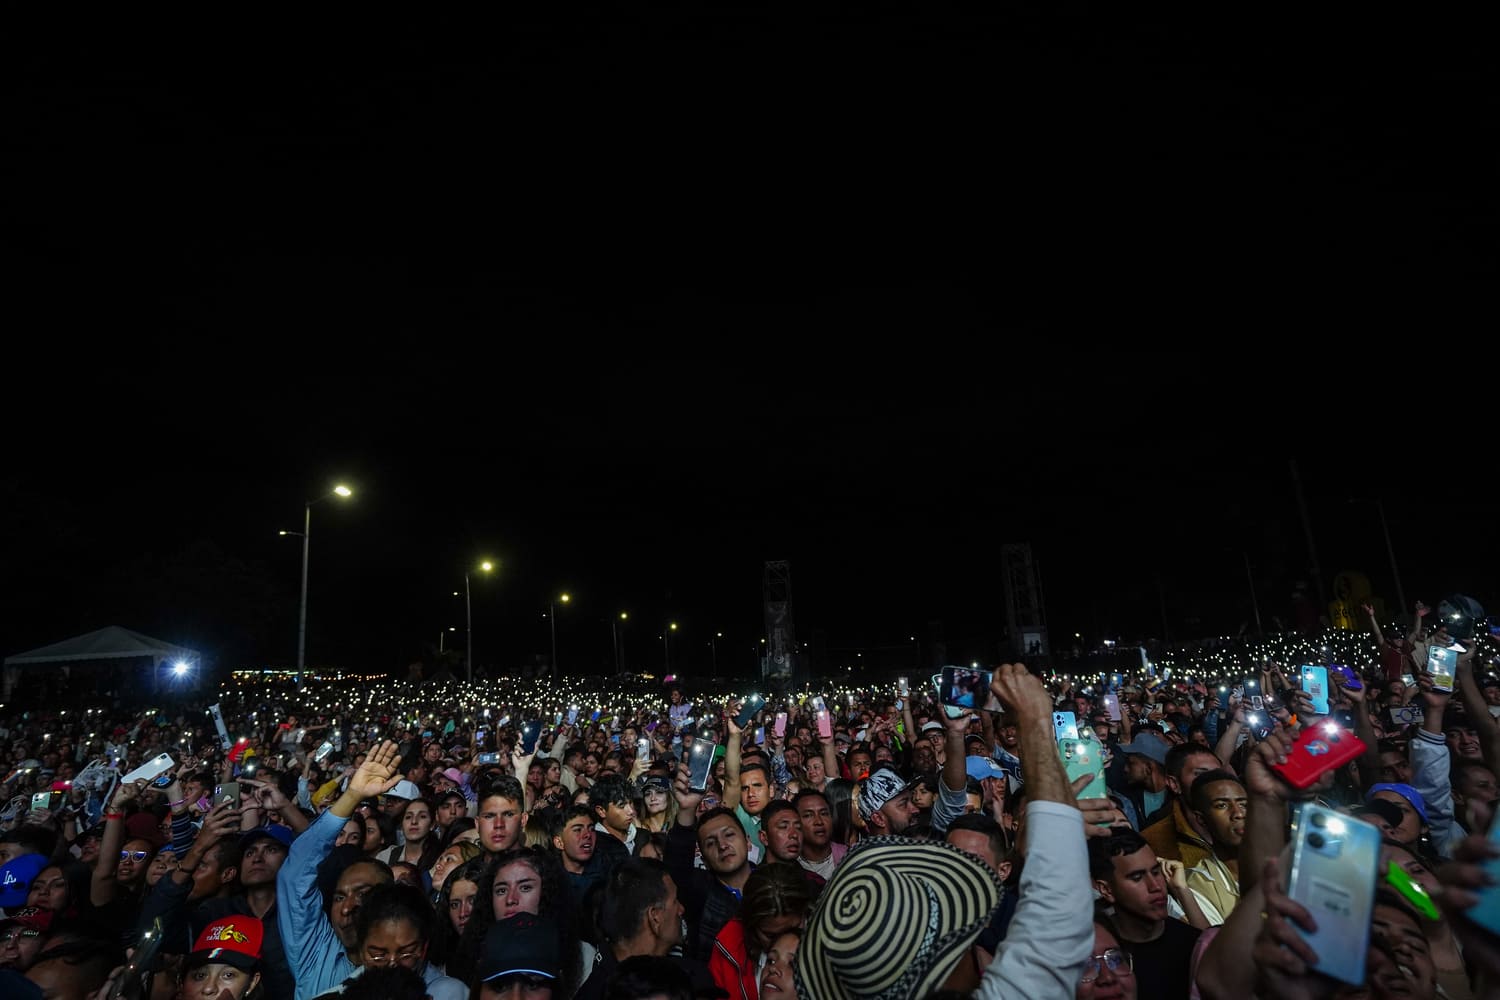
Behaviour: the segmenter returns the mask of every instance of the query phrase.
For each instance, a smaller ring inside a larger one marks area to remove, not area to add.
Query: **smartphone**
[[[1433,690],[1448,693],[1452,693],[1457,659],[1457,654],[1452,648],[1433,646],[1428,649],[1427,669],[1432,674]]]
[[[1376,827],[1314,802],[1302,803],[1294,820],[1292,857],[1287,879],[1287,894],[1316,916],[1317,931],[1310,934],[1297,930],[1319,957],[1317,972],[1356,986],[1363,984],[1381,847],[1381,833]]]
[[[816,713],[817,730],[821,739],[828,739],[832,738],[832,731],[831,720],[829,714],[826,710],[821,710]]]
[[[745,728],[764,704],[765,700],[763,696],[758,694],[752,694],[746,698],[736,718],[736,725],[741,729]]]
[[[753,743],[757,745],[763,745],[765,741],[765,726],[759,726],[754,732],[754,736]]]
[[[1403,673],[1400,678],[1407,687],[1411,687],[1416,683],[1413,675],[1409,673]]]
[[[941,672],[939,699],[942,704],[963,709],[976,710],[980,709],[993,710],[990,706],[994,699],[990,689],[992,671],[952,666],[943,666]]]
[[[566,716],[567,723],[570,727],[575,724],[579,713],[579,708],[575,705],[569,707]]]
[[[1328,668],[1314,665],[1303,665],[1300,669],[1302,690],[1310,696],[1313,712],[1324,717],[1330,712]]]
[[[1258,679],[1250,677],[1244,677],[1243,684],[1244,697],[1248,698],[1251,708],[1256,711],[1263,711],[1266,706],[1260,688]]]
[[[1331,664],[1328,668],[1329,673],[1336,677],[1341,685],[1347,690],[1358,691],[1363,689],[1363,685],[1357,673],[1348,666],[1339,664]]]
[[[909,697],[909,678],[902,676],[898,678],[898,694],[903,698]]]
[[[479,764],[484,765],[497,764],[501,763],[502,755],[498,752],[485,752],[478,755],[477,759]]]
[[[239,809],[241,805],[241,791],[239,782],[229,782],[216,786],[213,803],[215,806],[229,801],[232,809]]]
[[[711,741],[696,737],[693,741],[689,757],[689,789],[695,792],[706,792],[712,768],[716,744]]]
[[[484,729],[480,729],[475,734],[475,742],[481,744],[486,741],[488,736],[488,731]]]
[[[173,768],[176,764],[170,754],[163,753],[121,777],[121,784],[127,784],[142,780],[150,781]]]
[[[334,750],[332,742],[325,741],[315,751],[312,759],[316,762],[322,762]]]
[[[109,1000],[143,1000],[147,993],[146,981],[161,949],[164,937],[161,918],[156,918],[148,929],[141,934],[121,977],[116,981],[109,994]]]
[[[1079,736],[1079,732],[1075,714],[1070,712],[1054,712],[1052,717],[1053,721],[1055,739],[1060,742],[1065,739],[1071,739],[1076,740]]]
[[[815,711],[815,712],[826,711],[826,706],[824,700],[821,696],[815,696],[812,700],[812,705]]]
[[[1252,712],[1247,714],[1247,723],[1254,738],[1258,741],[1264,741],[1274,729],[1274,723],[1265,712]]]
[[[602,710],[597,709],[592,712],[590,717],[590,721],[596,723],[598,722],[602,713]]]
[[[620,742],[620,734],[616,733],[610,735],[610,742],[615,745],[618,746]]]
[[[534,753],[540,734],[542,724],[537,719],[525,723],[522,728],[521,735],[521,748],[523,755]]]
[[[555,713],[553,725],[561,727],[563,720],[563,713],[559,712]]]
[[[1091,779],[1088,785],[1076,795],[1078,799],[1103,798],[1107,796],[1104,774],[1103,750],[1096,738],[1090,737],[1079,737],[1076,733],[1069,737],[1060,737],[1058,741],[1059,753],[1064,763],[1068,778],[1072,782],[1085,775],[1089,775]]]
[[[1415,704],[1391,707],[1388,712],[1392,722],[1398,725],[1420,725],[1424,719],[1424,713],[1421,707]]]
[[[42,792],[31,795],[31,811],[46,810],[50,812],[56,810],[61,803],[62,795],[58,792]]]
[[[786,712],[778,712],[775,717],[773,732],[779,738],[784,737],[786,728],[788,716]]]
[[[644,761],[649,760],[650,756],[650,739],[642,737],[637,739],[636,755],[637,760]]]
[[[1324,720],[1303,729],[1288,753],[1286,763],[1273,765],[1274,769],[1293,786],[1300,789],[1307,789],[1324,773],[1335,769],[1362,755],[1367,746],[1359,737],[1330,720]]]
[[[1103,704],[1110,719],[1115,722],[1121,722],[1121,709],[1117,695],[1110,693],[1106,693],[1103,697]]]
[[[431,739],[433,736],[433,730],[423,730],[420,736],[424,739]]]

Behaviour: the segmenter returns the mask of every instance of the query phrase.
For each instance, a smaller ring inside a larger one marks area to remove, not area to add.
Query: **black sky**
[[[294,648],[298,550],[275,530],[297,527],[303,501],[345,477],[360,490],[354,504],[316,509],[310,627],[313,660],[395,665],[462,618],[450,595],[471,560],[497,555],[503,574],[475,591],[477,640],[509,659],[546,650],[545,595],[563,586],[580,595],[560,638],[564,657],[607,659],[609,614],[632,611],[631,655],[649,663],[660,622],[677,619],[693,649],[713,630],[747,654],[757,635],[761,561],[792,559],[799,631],[830,649],[895,647],[938,620],[955,656],[992,654],[1002,620],[998,546],[1024,540],[1037,546],[1055,631],[1129,635],[1233,630],[1248,618],[1245,552],[1268,619],[1309,569],[1287,463],[1299,460],[1325,577],[1352,566],[1391,592],[1378,519],[1350,495],[1383,497],[1409,597],[1491,590],[1485,371],[1467,284],[1494,271],[1493,70],[1474,33],[1453,24],[1210,21],[1200,10],[1143,22],[1118,9],[843,9],[782,15],[613,5],[554,20],[391,23],[33,25],[4,41],[13,112],[4,225],[10,280],[5,636],[7,653],[113,622],[203,643],[237,661],[288,661]],[[232,629],[237,600],[265,610]]]

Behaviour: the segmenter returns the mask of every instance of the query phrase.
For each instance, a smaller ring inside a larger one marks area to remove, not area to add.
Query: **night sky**
[[[1324,578],[1358,568],[1395,604],[1377,510],[1350,497],[1383,499],[1408,600],[1464,591],[1493,602],[1489,392],[1469,283],[1495,271],[1492,63],[1461,24],[1213,23],[1197,10],[1149,23],[1124,10],[852,11],[782,16],[621,5],[562,21],[33,26],[4,40],[9,101],[3,237],[8,258],[7,456],[0,480],[6,571],[0,630],[8,654],[113,623],[199,647],[221,667],[292,662],[298,588],[301,504],[346,480],[358,495],[314,508],[309,661],[396,670],[462,619],[462,572],[488,555],[502,568],[473,588],[479,657],[511,664],[546,651],[548,594],[577,595],[557,624],[564,669],[608,666],[611,616],[628,610],[628,665],[659,668],[661,623],[679,621],[673,664],[707,672],[709,633],[723,631],[719,669],[746,673],[759,635],[762,561],[791,559],[798,633],[831,667],[860,650],[882,665],[943,639],[951,659],[996,658],[1002,636],[1001,544],[1035,545],[1054,636],[1175,637],[1233,632],[1250,621],[1247,552],[1267,628],[1311,571],[1288,463],[1301,471]]]

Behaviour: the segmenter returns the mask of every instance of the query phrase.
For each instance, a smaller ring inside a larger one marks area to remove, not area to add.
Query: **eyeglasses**
[[[14,928],[6,932],[0,934],[0,945],[8,944],[23,938],[36,938],[41,936],[41,932],[37,930],[28,928]]]
[[[1090,956],[1085,968],[1085,973],[1081,980],[1085,983],[1092,982],[1098,977],[1102,967],[1107,969],[1112,973],[1123,975],[1133,975],[1133,959],[1130,954],[1119,949],[1108,949],[1103,954]]]
[[[120,861],[132,860],[138,862],[144,861],[150,856],[150,852],[146,851],[131,851],[121,850],[120,855]]]

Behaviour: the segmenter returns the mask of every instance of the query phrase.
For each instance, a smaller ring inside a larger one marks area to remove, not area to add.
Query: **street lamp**
[[[566,605],[570,600],[570,594],[562,593],[555,599],[549,602],[549,619],[551,635],[551,646],[552,654],[550,670],[554,679],[557,674],[556,668],[557,664],[556,621],[556,606],[559,601]]]
[[[280,536],[300,536],[302,541],[301,593],[299,605],[299,619],[297,661],[297,669],[300,674],[305,665],[305,641],[308,577],[310,528],[310,516],[312,506],[334,496],[347,499],[352,496],[352,490],[344,484],[338,484],[329,493],[305,503],[304,531],[300,533],[291,531],[278,531]]]
[[[616,672],[618,674],[622,672],[622,656],[623,650],[618,631],[618,623],[628,620],[628,612],[621,612],[616,619],[611,619],[612,635],[615,652]]]
[[[470,572],[466,570],[464,575],[467,628],[466,658],[466,678],[469,683],[473,682],[472,627]],[[490,573],[494,568],[494,564],[488,560],[484,560],[479,565],[479,569],[486,574]]]
[[[662,636],[664,647],[664,673],[670,673],[670,653],[669,640],[670,634],[678,629],[677,623],[671,622]]]
[[[713,676],[717,676],[716,653],[716,639],[723,637],[722,632],[716,632],[710,636],[711,658],[713,669]]]

